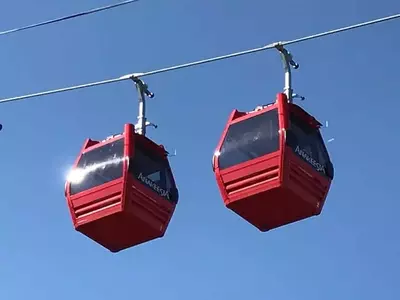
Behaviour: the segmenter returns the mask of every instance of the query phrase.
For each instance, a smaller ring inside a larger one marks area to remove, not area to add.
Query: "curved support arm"
[[[294,70],[299,68],[299,64],[297,64],[294,60],[292,55],[289,51],[284,48],[281,42],[279,42],[274,44],[274,46],[280,53],[283,64],[285,75],[285,81],[284,92],[286,95],[289,102],[293,102],[293,98],[294,96],[292,86],[291,72],[291,68],[292,66]],[[304,97],[303,97],[296,95],[299,97],[303,99],[304,101]]]
[[[146,116],[146,101],[145,97],[153,98],[155,94],[148,90],[148,85],[146,84],[134,74],[133,74],[129,76],[134,82],[135,83],[138,94],[138,98],[139,106],[138,115],[137,119],[138,119],[136,126],[135,124],[135,129],[138,134],[142,135],[146,135],[146,127],[148,126],[152,126],[156,128],[158,126],[154,124],[147,121]]]

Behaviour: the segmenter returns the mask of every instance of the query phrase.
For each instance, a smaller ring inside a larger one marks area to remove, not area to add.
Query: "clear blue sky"
[[[265,233],[260,232],[224,207],[211,170],[211,157],[230,112],[234,108],[249,110],[260,104],[271,102],[284,85],[279,54],[271,51],[147,78],[147,82],[157,96],[148,105],[148,118],[160,126],[157,130],[149,129],[149,136],[179,154],[171,160],[180,193],[180,202],[164,238],[115,254],[111,253],[74,230],[64,197],[65,174],[87,137],[98,139],[122,130],[124,122],[136,122],[137,109],[134,85],[126,82],[0,105],[0,118],[4,128],[0,135],[2,149],[0,160],[2,172],[0,194],[2,215],[0,221],[0,299],[97,299],[183,299],[276,300],[399,299],[400,244],[398,238],[400,201],[398,194],[397,149],[400,144],[400,136],[394,132],[398,126],[399,38],[400,20],[289,47],[301,68],[293,74],[295,91],[307,97],[303,107],[329,126],[323,133],[326,138],[336,138],[328,146],[335,168],[335,178],[322,215]],[[170,0],[166,1],[142,0],[126,7],[0,38],[1,98],[115,77],[134,72],[141,72],[254,47],[280,40],[286,40],[399,12],[399,3],[394,0],[369,1],[353,0],[323,1],[318,0],[288,1],[243,0],[199,1]],[[3,3],[0,13],[0,31],[107,4],[109,0],[37,1],[20,0]]]

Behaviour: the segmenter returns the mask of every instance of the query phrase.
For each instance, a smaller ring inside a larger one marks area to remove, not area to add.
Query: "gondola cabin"
[[[248,113],[234,110],[231,114],[213,158],[213,168],[221,195],[226,206],[263,232],[316,215],[321,213],[334,173],[333,167],[319,129],[321,125],[318,121],[297,105],[288,102],[285,94],[279,93],[274,104],[262,107]]]
[[[116,252],[163,236],[174,212],[178,199],[178,192],[165,150],[162,146],[158,145],[146,137],[135,133],[134,125],[126,123],[123,134],[117,135],[100,142],[87,139],[76,161],[65,186],[65,193],[75,229],[111,251]]]

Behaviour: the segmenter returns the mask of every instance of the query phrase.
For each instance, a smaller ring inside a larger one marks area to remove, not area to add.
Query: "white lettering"
[[[170,199],[170,195],[168,191],[163,189],[151,180],[143,175],[141,172],[138,176],[139,181],[140,180],[155,191],[156,191],[160,196],[165,197],[169,200]]]
[[[300,148],[297,144],[295,151],[297,153],[313,166],[317,171],[321,172],[321,171],[325,174],[326,174],[325,167],[309,155],[304,149],[300,149]]]

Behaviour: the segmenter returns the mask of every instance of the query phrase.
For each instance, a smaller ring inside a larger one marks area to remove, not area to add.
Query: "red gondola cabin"
[[[321,124],[296,104],[289,103],[285,94],[279,93],[275,103],[267,106],[261,107],[249,113],[234,110],[231,114],[213,158],[213,167],[221,194],[226,206],[263,232],[316,215],[321,213],[334,173],[333,166],[319,130]]]
[[[168,160],[167,153],[162,146],[156,144],[145,136],[135,133],[134,124],[125,124],[124,133],[112,137],[100,142],[87,139],[76,162],[65,187],[65,193],[75,229],[113,252],[119,251],[163,236],[174,212],[178,199],[178,192]]]

